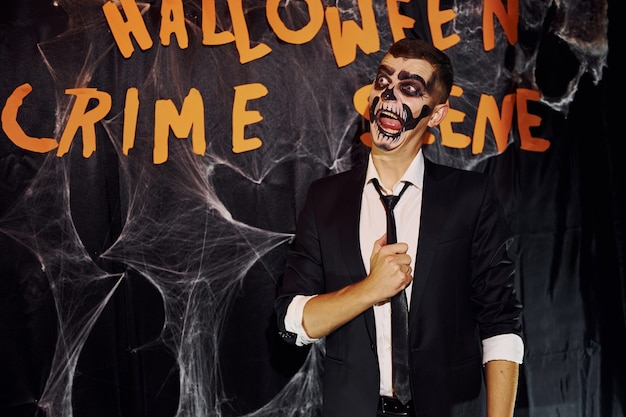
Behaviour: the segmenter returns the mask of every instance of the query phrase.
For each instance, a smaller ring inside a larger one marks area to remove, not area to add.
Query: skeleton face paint
[[[370,95],[370,119],[373,144],[382,149],[391,150],[396,148],[413,136],[412,132],[421,120],[431,114],[432,109],[429,105],[432,99],[428,92],[427,80],[431,77],[433,70],[429,63],[421,60],[396,58],[388,55],[384,58],[372,87]]]

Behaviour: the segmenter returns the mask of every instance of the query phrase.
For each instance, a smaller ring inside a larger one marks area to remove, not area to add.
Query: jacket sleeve
[[[522,311],[522,306],[517,297],[514,284],[515,274],[515,265],[510,256],[509,250],[513,240],[500,202],[490,179],[487,179],[484,184],[482,200],[474,228],[472,244],[472,296],[473,302],[482,340],[502,334],[515,334],[521,337],[522,333],[521,315]]]
[[[324,274],[322,264],[320,244],[315,212],[315,182],[308,190],[306,200],[297,222],[295,236],[287,252],[286,267],[274,306],[276,313],[279,334],[284,341],[295,344],[298,336],[285,328],[285,315],[295,295],[315,295],[324,292]]]

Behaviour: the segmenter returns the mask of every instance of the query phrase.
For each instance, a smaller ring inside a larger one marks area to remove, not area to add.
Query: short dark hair
[[[437,98],[439,104],[443,103],[448,99],[454,79],[452,63],[448,55],[431,44],[421,39],[413,38],[404,38],[394,43],[389,49],[387,53],[397,58],[420,59],[428,61],[433,67],[435,71],[433,81],[436,91]]]

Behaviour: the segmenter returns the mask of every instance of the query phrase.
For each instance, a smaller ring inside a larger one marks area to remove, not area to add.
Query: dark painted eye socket
[[[405,95],[411,97],[419,97],[425,95],[425,90],[421,83],[411,82],[407,83],[402,83],[400,86],[400,91]]]
[[[381,90],[385,88],[389,85],[389,79],[380,73],[376,78],[375,81],[375,87],[377,90]]]

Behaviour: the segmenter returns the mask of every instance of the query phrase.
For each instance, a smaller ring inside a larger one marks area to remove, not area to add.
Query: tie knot
[[[410,185],[411,183],[406,180],[402,189],[398,195],[384,195],[382,191],[381,187],[377,179],[373,177],[372,182],[382,201],[386,211],[391,213],[402,195]]]

